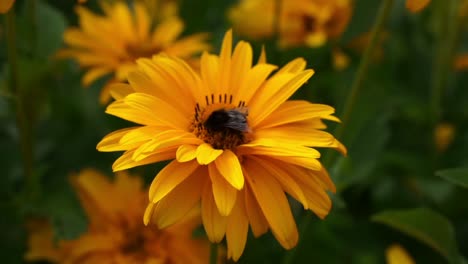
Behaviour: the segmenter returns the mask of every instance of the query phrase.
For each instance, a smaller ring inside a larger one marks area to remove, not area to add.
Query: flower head
[[[255,236],[259,236],[270,229],[282,246],[288,249],[296,245],[298,237],[296,225],[285,193],[289,194],[321,218],[326,216],[332,206],[326,190],[334,191],[335,187],[319,160],[320,154],[314,147],[336,148],[344,152],[345,148],[330,134],[321,130],[326,127],[322,119],[337,121],[332,107],[300,100],[286,100],[314,74],[313,70],[305,69],[306,63],[302,58],[295,59],[277,71],[277,66],[266,63],[264,53],[257,65],[252,65],[252,49],[249,43],[240,40],[232,52],[232,34],[229,30],[224,37],[220,55],[204,53],[201,58],[200,75],[178,58],[163,55],[137,60],[138,70],[129,74],[129,84],[120,84],[113,87],[115,102],[108,106],[107,113],[134,122],[139,126],[122,129],[107,135],[96,147],[101,151],[126,151],[113,165],[113,170],[122,170],[141,165],[173,159],[155,178],[149,190],[149,202],[144,219],[145,223],[154,222],[161,228],[172,225],[201,201],[202,220],[210,241],[219,242],[226,236],[229,256],[236,260],[242,255],[250,225]]]
[[[192,231],[198,224],[197,215],[192,213],[191,217],[169,229],[159,230],[145,227],[141,221],[147,201],[146,194],[142,187],[141,179],[122,173],[116,174],[116,180],[112,182],[99,172],[92,170],[85,170],[72,179],[79,198],[89,221],[88,231],[75,240],[61,240],[56,246],[53,241],[53,232],[50,225],[44,221],[32,223],[29,241],[29,249],[25,256],[26,260],[45,260],[55,263],[183,263],[208,263],[209,245],[207,241],[199,240],[192,238]]]
[[[386,257],[386,263],[389,264],[414,264],[415,262],[407,252],[401,245],[397,244],[393,244],[387,248],[385,253]]]
[[[0,3],[0,14],[2,14],[6,13],[10,10],[13,5],[15,1],[16,0],[2,0]]]
[[[350,20],[352,9],[350,0],[295,0],[281,1],[280,12],[280,17],[276,19],[276,3],[279,1],[271,0],[242,0],[239,4],[231,9],[229,13],[229,17],[236,32],[254,39],[272,37],[275,33],[276,23],[278,23],[279,36],[279,44],[283,47],[306,45],[312,47],[322,46],[328,39],[340,37]]]
[[[58,56],[76,59],[81,67],[87,68],[87,72],[82,79],[83,86],[87,86],[99,78],[109,74],[113,75],[112,81],[122,81],[126,80],[128,72],[136,68],[135,60],[141,57],[150,57],[158,53],[162,52],[186,59],[190,59],[194,55],[210,47],[205,41],[207,34],[197,34],[186,37],[180,38],[184,28],[184,23],[177,16],[165,16],[156,26],[152,25],[152,17],[143,3],[136,2],[132,9],[123,1],[117,1],[112,4],[103,2],[101,6],[104,12],[103,16],[95,14],[83,6],[78,6],[76,10],[79,18],[79,27],[68,28],[64,34],[64,40],[68,47],[60,51]],[[110,99],[107,85],[101,95],[101,101],[106,102]]]

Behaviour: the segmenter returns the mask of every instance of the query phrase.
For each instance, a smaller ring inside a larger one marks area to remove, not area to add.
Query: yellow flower
[[[315,47],[323,45],[329,38],[337,38],[342,34],[348,23],[351,17],[352,8],[350,0],[281,0],[281,9],[279,21],[279,45],[282,47],[299,46],[304,45],[311,47]],[[228,15],[236,32],[253,39],[257,39],[271,37],[275,34],[276,6],[277,0],[241,0],[241,2],[230,10]]]
[[[202,219],[209,240],[219,242],[226,236],[229,257],[237,260],[244,250],[249,224],[255,236],[260,236],[270,229],[281,245],[287,249],[294,247],[298,239],[298,232],[285,192],[303,204],[304,208],[314,211],[321,219],[327,215],[332,205],[326,191],[335,191],[335,187],[319,160],[320,154],[314,147],[330,147],[345,152],[345,148],[330,134],[321,130],[326,127],[322,119],[337,121],[332,107],[300,100],[286,100],[315,73],[312,69],[305,69],[306,63],[302,58],[295,59],[274,73],[278,66],[265,63],[265,53],[256,65],[252,65],[252,49],[249,43],[242,41],[238,43],[232,53],[232,32],[228,31],[224,38],[220,55],[204,53],[201,58],[200,75],[179,58],[161,55],[137,61],[138,70],[129,74],[129,84],[119,84],[113,87],[113,96],[117,100],[107,107],[106,113],[134,122],[139,125],[113,132],[105,137],[96,147],[101,151],[126,151],[112,166],[116,171],[161,161],[175,159],[159,172],[152,183],[149,192],[150,201],[145,214],[144,223],[155,222],[161,229],[172,225],[201,201]]]
[[[434,137],[436,148],[439,152],[444,152],[447,148],[452,143],[455,136],[455,128],[452,124],[448,123],[439,123],[436,127]]]
[[[10,10],[13,5],[15,1],[16,0],[1,0],[0,3],[0,14],[2,14],[6,13]]]
[[[133,7],[133,12],[127,4],[121,1],[117,1],[113,4],[102,2],[104,16],[96,15],[81,5],[76,8],[80,23],[80,28],[68,28],[64,34],[64,40],[68,47],[60,51],[58,56],[76,59],[80,65],[88,70],[82,79],[83,86],[87,86],[97,79],[111,73],[114,79],[109,82],[120,81],[125,81],[128,73],[136,67],[135,60],[141,57],[150,57],[155,54],[162,52],[186,59],[192,58],[196,54],[210,47],[205,41],[207,34],[197,34],[182,38],[179,38],[184,28],[184,23],[178,18],[174,16],[169,17],[153,27],[150,15],[142,3],[136,2]],[[108,87],[105,87],[101,95],[101,102],[105,103],[109,100]]]
[[[29,248],[24,258],[30,261],[45,260],[55,263],[97,263],[101,264],[112,263],[195,263],[204,264],[208,262],[209,256],[209,242],[192,238],[192,231],[198,224],[197,215],[192,213],[186,220],[168,229],[160,230],[145,227],[141,221],[147,201],[147,193],[142,187],[141,179],[137,177],[132,177],[124,173],[119,173],[113,182],[99,172],[92,170],[85,170],[72,179],[75,188],[89,221],[88,231],[75,240],[60,241],[54,245],[52,229],[47,222],[37,222],[30,226],[31,231],[28,242]]]
[[[454,70],[459,71],[461,71],[468,70],[468,53],[460,53],[462,54],[458,54],[455,58],[453,65]]]
[[[406,0],[406,4],[405,5],[408,10],[414,13],[416,13],[424,9],[431,1],[432,0]]]
[[[415,263],[411,257],[406,251],[404,248],[397,244],[392,244],[394,245],[389,246],[386,251],[386,258],[387,264],[415,264]]]

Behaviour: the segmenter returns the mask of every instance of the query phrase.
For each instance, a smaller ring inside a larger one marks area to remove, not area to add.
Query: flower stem
[[[217,263],[218,255],[218,244],[216,243],[211,243],[210,248],[210,264],[215,264]]]
[[[345,127],[347,127],[349,122],[353,107],[360,92],[367,73],[367,70],[371,60],[374,49],[378,39],[379,33],[382,31],[384,23],[391,11],[393,0],[384,0],[380,5],[376,20],[371,31],[370,41],[365,50],[353,82],[351,88],[350,94],[347,99],[344,105],[342,117],[342,124],[338,126],[334,134],[336,138],[341,138]],[[302,238],[307,232],[307,230],[314,218],[310,216],[309,212],[306,211],[299,225],[300,234]],[[295,258],[297,250],[295,249],[287,251],[283,259],[283,264],[288,264],[295,263]],[[330,165],[333,160],[333,155],[328,155],[324,161],[324,164]],[[301,241],[301,238],[298,243],[298,245]]]
[[[343,133],[349,124],[352,111],[362,87],[362,85],[366,77],[368,68],[372,59],[372,56],[380,34],[383,28],[385,22],[390,13],[393,4],[393,0],[384,0],[381,4],[374,24],[371,31],[369,43],[364,51],[363,56],[360,62],[355,76],[350,89],[349,95],[346,100],[342,111],[340,115],[341,117],[341,124],[337,126],[334,135],[337,139],[343,140]],[[324,165],[329,166],[332,164],[335,153],[331,151],[324,159]]]
[[[17,49],[16,40],[15,13],[13,8],[6,15],[7,51],[10,74],[9,86],[12,94],[16,100],[16,119],[19,132],[21,151],[22,156],[25,180],[25,192],[31,194],[35,189],[36,184],[33,173],[33,147],[31,133],[31,125],[28,119],[26,108],[25,97],[24,92],[20,85],[19,79]]]
[[[440,22],[437,33],[438,41],[435,52],[435,61],[433,67],[431,94],[430,102],[432,121],[435,126],[440,119],[442,114],[442,97],[444,89],[447,86],[448,76],[452,66],[453,57],[456,43],[458,23],[459,22],[457,13],[458,9],[458,0],[449,0],[448,2],[441,5],[439,10],[439,20]]]
[[[30,34],[30,42],[32,54],[37,55],[37,32],[38,28],[37,21],[37,0],[29,0],[28,3],[28,16],[30,20],[29,22],[31,27]]]

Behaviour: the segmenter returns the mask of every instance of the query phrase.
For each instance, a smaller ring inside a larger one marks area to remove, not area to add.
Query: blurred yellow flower
[[[336,70],[340,71],[345,69],[349,66],[350,60],[349,56],[340,49],[338,48],[334,48],[332,51],[332,58],[333,68]]]
[[[352,5],[351,0],[281,0],[279,24],[279,44],[281,47],[300,46],[305,45],[311,47],[321,46],[329,40],[340,36],[345,29],[351,17],[352,9]],[[232,23],[235,32],[253,39],[257,39],[271,37],[275,34],[276,6],[277,0],[241,0],[239,4],[230,10],[228,16]]]
[[[394,244],[390,246],[389,246],[386,251],[386,258],[387,264],[415,264],[415,263],[411,257],[406,251],[405,249],[398,244]]]
[[[155,22],[161,21],[171,17],[177,17],[179,12],[179,8],[178,1],[176,0],[139,0],[146,8],[152,20]]]
[[[468,70],[468,53],[461,53],[463,54],[458,54],[455,58],[453,66],[456,71],[464,71]]]
[[[181,264],[190,263],[208,264],[209,254],[209,241],[192,238],[192,232],[199,222],[198,215],[192,213],[186,220],[168,229],[161,230],[145,227],[141,221],[147,201],[147,193],[142,187],[142,179],[123,173],[117,174],[114,182],[95,170],[84,170],[77,176],[71,179],[89,221],[88,231],[75,240],[64,240],[54,243],[52,227],[45,221],[31,222],[28,243],[29,248],[25,255],[25,259],[29,261],[47,260],[53,263],[97,263],[101,264],[112,263],[177,263]]]
[[[252,66],[252,49],[249,43],[242,41],[232,48],[232,31],[225,33],[220,55],[205,53],[201,56],[200,75],[182,60],[175,57],[161,55],[137,61],[138,70],[129,74],[129,84],[118,84],[113,87],[113,96],[117,100],[107,107],[106,113],[134,122],[140,125],[116,131],[106,136],[96,147],[101,151],[126,151],[112,166],[116,171],[161,161],[175,159],[159,172],[152,183],[149,191],[150,203],[143,218],[146,224],[154,221],[161,229],[172,225],[201,201],[202,219],[207,235],[212,242],[220,242],[225,236],[228,247],[228,257],[238,261],[245,247],[249,225],[256,237],[270,230],[284,248],[289,249],[297,245],[298,233],[285,192],[324,219],[332,206],[326,190],[335,191],[335,187],[327,172],[318,159],[321,155],[314,147],[334,148],[346,153],[346,148],[330,134],[321,130],[327,128],[321,119],[338,121],[331,106],[287,99],[315,73],[310,69],[305,69],[306,61],[301,58],[295,59],[274,73],[278,66],[265,63],[265,53],[256,65]]]
[[[16,0],[1,0],[0,3],[0,14],[2,14],[6,13],[10,10],[13,5],[15,1]]]
[[[440,123],[436,126],[435,130],[434,137],[436,147],[439,152],[444,152],[452,142],[455,136],[455,128],[452,124],[448,123]]]
[[[207,34],[197,34],[182,38],[179,38],[184,28],[184,23],[178,18],[174,16],[169,17],[153,27],[151,17],[141,2],[134,3],[133,10],[123,1],[117,1],[113,4],[102,2],[102,7],[105,16],[96,15],[81,5],[76,8],[80,23],[80,28],[68,28],[64,34],[64,40],[68,47],[60,51],[58,57],[75,58],[80,65],[88,70],[82,78],[83,85],[88,86],[97,79],[109,74],[114,75],[110,83],[117,81],[125,81],[128,73],[136,67],[135,60],[141,57],[150,57],[155,54],[162,52],[188,60],[210,46],[206,42]],[[110,98],[107,85],[101,95],[101,102],[106,103]]]
[[[405,5],[408,10],[414,13],[418,12],[424,9],[431,1],[432,0],[406,0],[406,4]]]

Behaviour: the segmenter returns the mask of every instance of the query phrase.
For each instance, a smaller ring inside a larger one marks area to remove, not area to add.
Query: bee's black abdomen
[[[241,132],[248,132],[248,127],[246,114],[239,111],[235,109],[230,110],[220,109],[222,110],[217,110],[211,113],[211,114],[205,122],[204,125],[208,130],[215,131],[224,131],[227,129],[229,129]]]

